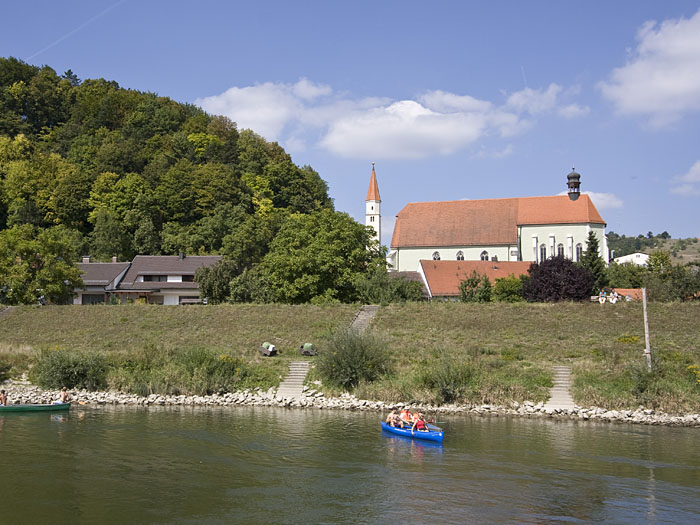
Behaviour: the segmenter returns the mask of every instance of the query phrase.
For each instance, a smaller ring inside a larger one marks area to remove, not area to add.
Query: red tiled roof
[[[642,292],[641,288],[636,289],[620,288],[614,288],[613,290],[623,297],[629,297],[633,300],[642,300]]]
[[[517,226],[524,225],[564,224],[605,224],[588,195],[583,194],[574,202],[567,195],[538,197],[409,203],[398,213],[391,243],[391,248],[412,247],[513,245],[517,243]]]
[[[513,275],[517,277],[528,273],[531,262],[515,261],[447,261],[421,260],[420,263],[432,296],[460,296],[459,283],[475,271],[481,275],[486,275],[492,283],[498,278],[503,278]]]
[[[368,191],[366,201],[381,201],[375,172],[374,165],[372,169]]]

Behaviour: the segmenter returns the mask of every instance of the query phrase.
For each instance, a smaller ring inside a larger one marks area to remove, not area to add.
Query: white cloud
[[[608,81],[600,82],[598,86],[604,97],[612,101],[618,113],[624,115],[640,115],[647,116],[653,126],[663,126],[678,120],[686,113],[700,110],[700,10],[690,19],[667,20],[659,24],[654,21],[646,22],[637,33],[638,46],[632,52],[627,64],[612,71]]]
[[[548,112],[553,110],[557,104],[558,95],[562,92],[562,87],[557,84],[553,83],[545,91],[526,88],[510,95],[507,100],[507,106],[521,112],[526,112],[532,115],[535,115]]]
[[[590,108],[587,106],[581,106],[577,104],[570,104],[562,107],[557,110],[557,114],[562,117],[569,119],[574,118],[585,116],[590,112]]]
[[[623,201],[612,193],[611,193],[585,191],[581,193],[588,195],[591,199],[598,210],[600,211],[608,209],[623,208]],[[557,195],[567,195],[566,190]]]
[[[575,105],[561,106],[562,87],[553,83],[545,90],[526,89],[509,95],[502,105],[470,96],[437,90],[424,93],[412,99],[396,100],[379,97],[356,99],[334,92],[332,87],[303,78],[294,84],[269,82],[247,87],[233,87],[219,95],[202,98],[194,101],[209,113],[226,115],[243,128],[250,128],[270,140],[275,140],[294,150],[302,150],[314,144],[340,156],[382,159],[391,158],[397,159],[418,158],[434,155],[448,155],[465,148],[490,135],[509,137],[523,132],[534,125],[533,115],[557,112],[568,118],[585,114],[586,110]],[[508,155],[512,150],[507,147],[496,157]]]
[[[687,196],[695,196],[700,195],[700,161],[696,161],[686,174],[677,176],[672,179],[672,184],[671,193]]]
[[[471,157],[475,158],[498,159],[505,158],[509,156],[513,153],[514,149],[512,145],[508,144],[505,148],[498,150],[489,150],[483,147]]]

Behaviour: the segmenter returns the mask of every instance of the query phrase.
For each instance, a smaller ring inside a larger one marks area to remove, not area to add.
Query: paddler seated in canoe
[[[396,409],[392,409],[388,415],[386,419],[386,423],[393,427],[399,427],[403,428],[403,423],[399,417],[398,412],[397,414]]]
[[[415,430],[425,432],[429,431],[427,423],[425,421],[424,416],[422,413],[418,413],[418,417],[414,422],[412,428],[412,434]]]
[[[400,418],[403,422],[408,423],[412,423],[413,419],[412,415],[408,409],[404,408],[400,413]]]
[[[6,393],[4,389],[0,390],[0,406],[6,406],[7,404],[7,397]]]
[[[70,396],[68,392],[66,387],[63,387],[60,393],[60,395],[59,400],[55,401],[54,400],[54,404],[59,404],[68,403],[70,400]]]

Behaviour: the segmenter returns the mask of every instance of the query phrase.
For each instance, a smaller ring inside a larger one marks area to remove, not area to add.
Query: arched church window
[[[435,260],[440,260],[440,253],[437,251],[435,251],[432,255],[432,259]]]
[[[456,260],[461,261],[465,260],[464,259],[464,254],[461,250],[457,252],[456,256]]]
[[[560,257],[564,257],[564,245],[560,243],[560,244],[557,245],[557,256]]]
[[[489,256],[487,251],[483,250],[480,255],[480,259],[483,261],[487,261],[489,260]]]
[[[541,244],[540,247],[540,262],[545,261],[547,257],[546,252],[546,246],[545,244]]]
[[[576,246],[576,259],[575,259],[577,262],[581,260],[583,252],[583,248],[581,243],[578,243]]]

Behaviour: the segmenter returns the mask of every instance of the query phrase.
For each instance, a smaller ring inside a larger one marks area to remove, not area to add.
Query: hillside
[[[434,401],[437,393],[423,387],[426,370],[465,362],[471,372],[458,384],[460,401],[474,403],[501,403],[546,400],[551,383],[553,363],[572,366],[574,398],[581,405],[636,409],[639,404],[672,412],[695,411],[700,404],[700,384],[690,367],[700,365],[700,303],[650,303],[649,318],[655,373],[648,376],[644,371],[644,335],[642,309],[640,303],[596,304],[520,304],[414,303],[381,308],[371,327],[390,352],[394,374],[375,383],[360,385],[355,392],[360,397],[394,402],[415,399]],[[329,334],[348,326],[359,307],[355,305],[335,306],[230,305],[171,308],[135,305],[131,306],[57,307],[21,307],[0,318],[0,363],[14,363],[16,374],[36,359],[38,350],[59,348],[73,352],[94,352],[123,357],[161,349],[179,353],[195,347],[243,358],[246,362],[267,368],[272,381],[259,383],[266,388],[277,384],[289,360],[301,358],[296,351],[302,342],[310,341],[326,352]],[[262,341],[274,342],[282,351],[280,358],[262,359],[256,349]],[[314,370],[308,380],[319,379]]]
[[[607,233],[609,250],[614,250],[614,256],[615,258],[637,252],[650,254],[653,250],[664,250],[671,254],[671,259],[674,264],[682,264],[700,262],[700,244],[697,238],[673,239],[666,231],[661,234],[654,235],[650,232],[646,235],[631,236],[619,235],[612,231]]]
[[[290,156],[276,143],[268,142],[250,130],[240,130],[229,118],[210,115],[190,104],[183,104],[155,94],[121,88],[116,81],[101,79],[80,79],[69,70],[61,76],[48,66],[36,67],[13,58],[0,58],[0,230],[29,225],[35,229],[61,228],[62,239],[73,247],[74,253],[104,259],[130,260],[136,254],[224,254],[235,258],[248,267],[260,260],[285,217],[294,213],[308,213],[333,207],[325,182],[310,166],[295,166]]]

